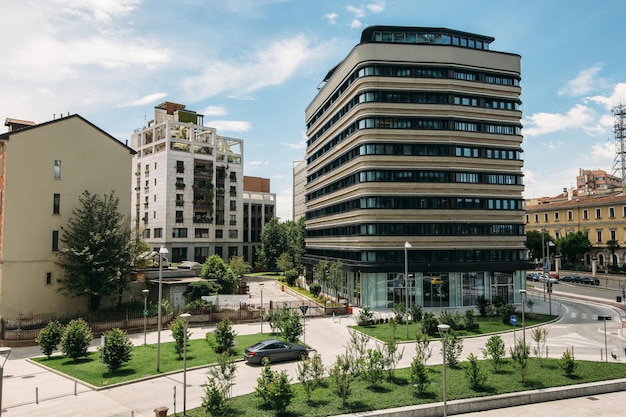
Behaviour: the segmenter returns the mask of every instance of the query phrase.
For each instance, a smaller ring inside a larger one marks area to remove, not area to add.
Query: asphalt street
[[[167,407],[170,415],[183,410],[183,371],[105,389],[96,389],[53,372],[31,362],[27,358],[42,355],[38,347],[14,348],[4,368],[3,391],[3,415],[11,417],[66,416],[117,417],[128,416],[143,417],[154,416],[156,408]],[[506,415],[512,417],[534,415],[549,415],[553,417],[569,417],[581,415],[622,416],[626,414],[623,409],[624,393],[598,395],[591,398],[582,398],[507,408]],[[318,352],[327,366],[333,363],[337,355],[344,352],[349,340],[348,326],[355,324],[355,315],[306,319],[305,334],[306,342]],[[598,360],[604,345],[598,335],[588,337],[576,331],[575,323],[552,323],[548,343],[550,356],[560,357],[565,346],[576,345],[576,358],[583,360]],[[605,308],[614,319],[607,323],[607,331],[610,336],[609,352],[619,352],[618,361],[626,363],[626,342],[622,328],[623,312],[616,308],[608,308],[601,299],[586,299],[587,304],[597,303],[601,308]],[[187,370],[186,405],[188,410],[201,405],[208,374],[207,367]],[[231,394],[235,396],[253,392],[261,368],[239,361],[235,385]],[[263,286],[265,300],[287,300],[297,297],[281,290],[280,285],[272,281]],[[465,338],[462,359],[473,353],[481,357],[486,337]],[[234,330],[239,334],[260,333],[260,323],[234,324]],[[403,358],[398,367],[408,367],[415,353],[414,343],[406,343]],[[571,318],[571,311],[565,303],[559,303],[558,291],[554,296],[553,310]],[[284,370],[295,380],[296,362],[273,364],[273,369]],[[191,327],[192,339],[203,338],[215,326]],[[440,347],[437,342],[432,342],[433,354],[428,364],[441,363]],[[534,296],[535,301],[534,312],[547,312],[548,307],[541,296]],[[508,347],[521,334],[521,329],[501,335]],[[253,282],[250,289],[250,303],[258,302],[260,287]],[[503,414],[503,409],[464,415],[487,417]],[[130,334],[133,343],[142,345],[144,334]],[[157,343],[157,332],[147,333],[147,343]],[[162,342],[173,340],[168,329],[161,332]],[[596,322],[592,332],[602,331]],[[98,345],[99,340],[94,340],[92,348]],[[269,332],[269,326],[265,324],[264,331]]]

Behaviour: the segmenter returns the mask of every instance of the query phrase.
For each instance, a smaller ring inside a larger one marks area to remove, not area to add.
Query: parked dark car
[[[560,281],[565,282],[580,282],[581,277],[568,275],[570,276],[565,276],[560,279]]]
[[[260,342],[246,348],[244,352],[244,358],[248,363],[263,364],[266,359],[270,362],[275,362],[289,360],[305,360],[308,356],[308,350],[305,346],[293,343],[288,343],[273,339]]]
[[[580,282],[583,284],[592,285],[599,285],[600,283],[599,279],[598,278],[590,277],[583,277]]]

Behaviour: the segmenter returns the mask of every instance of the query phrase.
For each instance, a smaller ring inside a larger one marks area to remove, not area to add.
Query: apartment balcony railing
[[[206,216],[194,216],[193,221],[195,223],[212,223],[213,220],[212,217]]]

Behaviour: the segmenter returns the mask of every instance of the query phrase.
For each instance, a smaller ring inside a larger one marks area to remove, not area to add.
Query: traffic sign
[[[143,317],[147,317],[148,315],[148,310],[143,310]]]
[[[303,315],[306,315],[307,312],[309,307],[306,305],[302,305],[301,304],[300,309]]]
[[[612,316],[598,316],[598,321],[610,321],[612,320]]]
[[[515,326],[517,323],[517,316],[515,315],[511,315],[510,317],[510,321],[513,326]]]

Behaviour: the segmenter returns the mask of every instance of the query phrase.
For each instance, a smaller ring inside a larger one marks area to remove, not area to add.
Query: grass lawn
[[[333,385],[316,388],[309,403],[306,398],[306,394],[300,384],[294,384],[294,398],[283,417],[317,417],[429,403],[442,401],[442,366],[429,366],[431,383],[426,392],[420,398],[408,380],[408,369],[397,369],[394,383],[385,379],[378,387],[372,387],[362,378],[355,379],[351,386],[351,393],[344,407]],[[478,391],[472,389],[466,379],[463,364],[455,368],[447,367],[448,400],[478,397],[543,388],[585,383],[626,377],[626,367],[620,363],[591,362],[577,361],[578,369],[573,377],[568,377],[560,367],[557,359],[544,359],[542,367],[537,358],[530,358],[526,382],[522,383],[519,373],[510,359],[505,359],[499,373],[494,373],[489,362],[480,361],[481,365],[489,369],[489,377],[484,387]],[[240,417],[272,417],[276,415],[274,411],[264,408],[261,400],[252,393],[232,399],[230,415]],[[187,411],[187,416],[194,417],[207,416],[201,408]]]
[[[176,354],[174,341],[167,343],[161,343],[160,362],[160,372],[156,372],[157,345],[135,346],[133,352],[131,360],[114,373],[110,373],[106,366],[102,366],[100,354],[96,352],[89,352],[88,356],[75,361],[59,354],[48,359],[44,357],[33,358],[34,361],[77,379],[98,387],[106,386],[118,383],[161,374],[173,371],[183,370],[183,359]],[[188,340],[187,355],[187,368],[207,365],[216,362],[216,355],[205,339]],[[242,358],[245,347],[273,336],[267,333],[236,336],[235,341],[235,358]]]
[[[514,330],[513,326],[509,324],[504,324],[500,318],[495,316],[491,318],[476,316],[476,321],[479,325],[478,329],[472,331],[462,330],[456,331],[461,337],[474,336],[479,336],[493,333],[510,331]],[[351,326],[351,327],[381,341],[387,341],[392,339],[395,330],[388,324],[378,324],[369,326]],[[526,327],[532,326],[545,323],[557,318],[559,316],[554,316],[532,313],[534,314],[526,314],[525,321]],[[395,334],[395,339],[399,341],[407,341],[406,334],[406,323],[396,325]],[[408,328],[409,340],[415,340],[415,336],[420,330],[420,323],[410,322]],[[522,329],[521,322],[519,322],[515,329],[521,331]],[[438,338],[439,334],[432,337]]]

